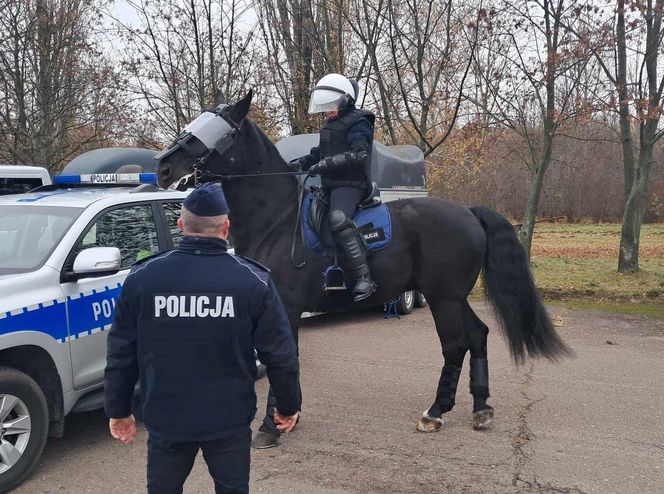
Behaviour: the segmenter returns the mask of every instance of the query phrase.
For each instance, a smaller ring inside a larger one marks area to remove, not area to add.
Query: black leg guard
[[[489,397],[489,385],[488,362],[486,358],[471,358],[470,363],[471,367],[470,372],[470,391],[474,398],[474,406],[473,411],[476,412],[488,408],[486,401]]]
[[[330,213],[330,229],[337,245],[348,262],[351,273],[356,282],[353,291],[353,298],[355,302],[368,298],[376,290],[376,285],[371,279],[359,232],[352,221],[348,219],[342,211],[337,210]]]
[[[461,367],[448,364],[445,364],[442,371],[438,386],[435,404],[429,409],[428,413],[430,417],[439,417],[453,408],[455,404],[455,397],[459,378],[461,371]]]

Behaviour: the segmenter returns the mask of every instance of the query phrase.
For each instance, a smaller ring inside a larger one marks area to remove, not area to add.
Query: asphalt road
[[[472,431],[467,367],[462,376],[455,410],[448,414],[442,432],[426,434],[415,432],[415,422],[433,398],[441,365],[441,350],[428,309],[420,309],[400,320],[385,320],[376,312],[317,317],[307,321],[300,336],[305,408],[301,425],[275,449],[252,452],[252,492],[292,493],[664,493],[664,322],[635,317],[551,308],[560,333],[576,352],[576,357],[557,364],[533,360],[518,368],[512,364],[499,330],[491,331],[489,349],[492,403],[497,415],[489,431]],[[110,439],[102,412],[69,416],[64,439],[50,439],[39,467],[15,493],[144,493],[145,477],[146,434],[142,431],[136,445],[127,447]],[[185,493],[211,493],[212,484],[200,456],[185,487]],[[485,305],[477,304],[477,311],[492,329],[496,326]],[[257,385],[261,407],[267,393],[265,380]]]

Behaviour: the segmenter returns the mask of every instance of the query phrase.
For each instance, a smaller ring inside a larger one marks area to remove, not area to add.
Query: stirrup
[[[333,265],[327,267],[323,273],[323,283],[322,287],[325,292],[332,291],[338,291],[347,289],[345,282],[345,275],[343,269],[339,266],[337,257],[335,254]]]
[[[341,267],[334,265],[327,267],[323,274],[323,283],[322,287],[325,292],[331,291],[335,291],[346,290],[347,288],[345,284],[345,277],[344,272]]]

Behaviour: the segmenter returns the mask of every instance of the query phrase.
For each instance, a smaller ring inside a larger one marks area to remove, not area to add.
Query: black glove
[[[328,166],[327,159],[322,159],[324,160],[321,160],[315,164],[309,167],[308,172],[309,172],[309,176],[313,176],[318,175],[325,172],[328,168]]]
[[[325,173],[339,170],[363,164],[368,157],[368,153],[364,151],[358,152],[347,152],[328,157],[311,166],[309,169],[309,175],[325,174]]]

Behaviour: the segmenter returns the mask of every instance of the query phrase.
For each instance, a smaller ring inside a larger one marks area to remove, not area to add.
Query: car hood
[[[0,275],[0,283],[7,280],[18,277],[22,276],[24,274],[7,274],[5,275]]]
[[[32,305],[63,298],[59,283],[59,273],[48,266],[44,266],[39,270],[27,273],[0,275],[0,312],[7,312]]]

